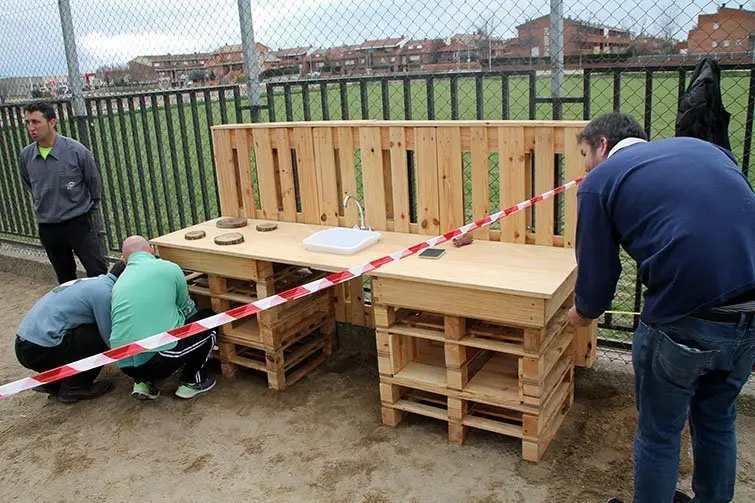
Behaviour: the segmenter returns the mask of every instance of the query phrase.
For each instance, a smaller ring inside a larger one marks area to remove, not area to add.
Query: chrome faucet
[[[353,199],[357,205],[360,218],[360,222],[361,224],[359,228],[362,230],[372,230],[365,226],[364,213],[361,205],[357,199],[350,195],[346,195],[343,201],[343,208],[345,209],[347,208],[347,204],[350,199]]]

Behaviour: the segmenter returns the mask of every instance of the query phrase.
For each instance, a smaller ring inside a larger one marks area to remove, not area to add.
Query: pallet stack
[[[397,426],[406,413],[416,413],[448,422],[449,442],[463,444],[471,428],[482,429],[522,439],[522,458],[536,463],[541,459],[573,402],[575,357],[574,344],[574,330],[568,325],[567,312],[573,301],[569,299],[538,329],[503,325],[482,320],[404,309],[399,306],[375,305],[375,315],[382,418],[385,425]]]
[[[326,290],[301,298],[222,326],[219,334],[218,355],[224,377],[234,377],[239,366],[267,373],[269,387],[276,390],[283,390],[303,377],[326,360],[337,348],[335,315],[332,300]],[[314,280],[320,275],[306,268],[257,261],[251,278],[240,280],[217,275],[192,272],[187,275],[190,294],[203,304],[210,304],[215,312],[224,312],[235,307],[255,301]]]

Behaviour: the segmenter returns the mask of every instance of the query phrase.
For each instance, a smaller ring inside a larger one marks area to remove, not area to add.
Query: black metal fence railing
[[[439,74],[398,74],[271,82],[265,88],[266,103],[252,108],[237,85],[86,98],[87,138],[104,180],[103,213],[108,246],[115,253],[124,237],[135,233],[152,236],[169,232],[218,216],[219,206],[210,131],[214,124],[236,123],[253,118],[271,121],[374,119],[426,119],[445,120],[468,119],[588,119],[612,110],[622,110],[640,119],[652,137],[674,136],[677,103],[695,63],[683,66],[659,65],[655,67],[601,66],[567,74],[564,84],[567,96],[553,100],[550,96],[550,77],[535,70],[480,71]],[[17,157],[29,140],[23,121],[23,102],[0,105],[0,238],[36,244],[37,230],[30,197],[21,180]],[[731,146],[743,170],[753,181],[755,170],[750,170],[755,90],[755,63],[722,65],[722,91],[726,108],[731,113],[730,132]],[[642,304],[641,286],[634,263],[626,256],[613,308],[600,322],[603,346],[627,347],[628,332],[635,329]],[[61,134],[81,138],[69,100],[55,101]],[[560,229],[562,214],[557,210],[555,222]],[[491,180],[499,171],[491,169]]]

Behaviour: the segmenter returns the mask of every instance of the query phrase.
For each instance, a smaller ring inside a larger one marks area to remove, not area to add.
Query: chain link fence
[[[194,2],[129,0],[33,0],[23,6],[12,0],[0,0],[0,189],[2,193],[0,237],[35,244],[36,228],[30,201],[17,169],[18,152],[30,141],[23,124],[23,105],[33,99],[52,100],[57,106],[61,132],[81,139],[91,147],[105,180],[105,221],[109,248],[117,251],[121,237],[133,233],[158,235],[217,216],[219,209],[210,136],[211,125],[231,122],[360,119],[588,119],[613,109],[633,114],[654,138],[674,136],[678,101],[696,64],[704,57],[714,57],[722,67],[721,92],[731,119],[729,132],[732,150],[752,181],[755,170],[749,170],[755,84],[755,2],[724,4],[705,1],[560,1],[523,3],[510,0],[439,0],[368,2],[361,0],[198,0]],[[625,353],[610,354],[610,347],[624,349],[638,320],[642,297],[634,263],[627,256],[612,311],[601,320],[601,334],[608,356],[628,359]],[[500,209],[499,160],[494,153],[490,157],[490,211]],[[471,189],[471,159],[464,157],[465,189]],[[472,202],[466,198],[470,219]]]

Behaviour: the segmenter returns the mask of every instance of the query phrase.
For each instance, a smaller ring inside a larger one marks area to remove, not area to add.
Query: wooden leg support
[[[468,353],[474,351],[474,348],[469,348],[463,345],[446,342],[444,346],[447,378],[447,384],[450,389],[462,390],[468,384],[469,378]]]
[[[322,336],[327,339],[327,343],[324,347],[324,354],[330,356],[334,354],[337,350],[338,346],[338,339],[335,318],[333,317],[335,313],[331,313],[331,318],[321,329]]]
[[[279,391],[285,390],[286,386],[286,379],[284,367],[284,358],[283,349],[276,352],[269,352],[265,354],[267,370],[269,387]]]
[[[404,412],[400,410],[395,409],[389,406],[400,400],[404,389],[400,386],[381,382],[379,386],[381,402],[381,412],[383,424],[393,427],[397,426],[400,423],[404,416]]]
[[[223,377],[230,379],[234,378],[238,367],[231,361],[236,353],[234,344],[229,343],[219,342],[218,344],[221,363],[221,370]]]
[[[448,416],[449,420],[448,425],[448,439],[450,443],[462,445],[466,440],[469,433],[469,427],[464,425],[463,421],[468,411],[468,402],[460,399],[452,398],[448,398]]]

